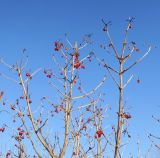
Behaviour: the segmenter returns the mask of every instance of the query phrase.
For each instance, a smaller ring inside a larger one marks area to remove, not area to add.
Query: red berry
[[[29,73],[26,73],[27,78],[29,75]]]
[[[58,113],[58,109],[56,107],[55,112]]]
[[[24,99],[24,96],[20,96],[20,99]]]
[[[130,114],[124,113],[121,115],[122,118],[129,119],[132,117]]]
[[[12,108],[10,109],[15,110],[16,109],[15,105],[10,107]]]
[[[96,133],[99,139],[103,134],[103,131],[100,129],[96,131]]]
[[[26,73],[26,76],[30,79],[32,79],[32,77],[30,73]]]
[[[77,70],[81,65],[81,62],[78,61],[74,66]]]
[[[21,128],[19,126],[17,130],[19,130],[20,132]]]
[[[64,108],[63,105],[60,105],[60,110],[61,112]]]
[[[137,81],[138,85],[140,83],[140,79],[138,79]]]
[[[29,98],[29,104],[33,103],[32,102],[31,98],[30,100]]]
[[[74,151],[72,155],[76,155],[76,151],[75,153]]]
[[[24,139],[24,136],[20,136],[21,139]]]
[[[55,49],[53,50],[57,51],[60,51],[63,46],[63,43],[62,43],[58,41],[57,41],[53,44],[55,45]]]
[[[4,132],[5,128],[3,127],[4,128],[0,128],[0,132]]]
[[[90,118],[89,117],[87,121],[88,123],[93,119]]]
[[[97,135],[94,135],[94,138],[97,139]]]
[[[86,125],[82,125],[84,126],[81,128],[86,130],[87,129]]]
[[[83,65],[80,66],[82,67],[80,68],[85,69],[85,66]]]

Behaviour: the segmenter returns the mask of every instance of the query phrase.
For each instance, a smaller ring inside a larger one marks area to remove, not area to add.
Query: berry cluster
[[[74,67],[77,69],[81,68],[85,69],[85,67],[82,63],[82,62],[79,61],[79,57],[80,55],[77,51],[75,54],[74,52],[74,57],[75,57],[74,61],[75,61]]]
[[[60,51],[62,49],[63,45],[64,44],[58,41],[57,40],[54,44],[55,48],[54,50],[56,51]]]

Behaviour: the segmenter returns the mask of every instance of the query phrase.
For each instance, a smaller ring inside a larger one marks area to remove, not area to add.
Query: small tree
[[[125,121],[131,118],[131,115],[127,112],[125,111],[124,107],[124,103],[123,98],[124,90],[132,79],[134,75],[130,75],[132,76],[125,82],[124,81],[124,75],[136,65],[140,62],[148,55],[151,50],[151,46],[150,45],[147,51],[146,51],[142,57],[136,60],[130,65],[127,67],[124,66],[125,63],[132,57],[134,53],[139,52],[140,52],[140,50],[137,46],[135,42],[128,42],[127,38],[128,36],[129,31],[131,30],[133,26],[133,22],[134,18],[130,18],[126,21],[128,22],[127,27],[125,30],[125,35],[124,39],[122,43],[122,49],[120,52],[117,50],[115,45],[110,35],[109,30],[109,26],[111,22],[106,23],[102,18],[102,21],[104,25],[104,26],[103,30],[107,37],[108,37],[109,41],[108,47],[112,49],[114,53],[113,55],[114,55],[116,62],[118,62],[119,65],[118,70],[115,68],[109,65],[103,60],[100,60],[98,57],[97,59],[99,62],[101,64],[106,68],[111,77],[115,83],[119,91],[119,96],[118,113],[118,121],[116,130],[115,135],[116,133],[115,140],[116,144],[115,142],[114,158],[116,158],[121,157],[120,150],[122,135],[124,125]],[[117,82],[117,77],[112,73],[114,73],[118,76],[118,80]],[[140,81],[138,78],[137,83],[140,83]],[[103,48],[107,48],[102,46],[101,46]],[[113,52],[109,52],[110,54]]]
[[[15,73],[19,77],[16,79],[10,77],[4,73],[1,73],[1,76],[7,79],[11,80],[18,85],[21,91],[21,95],[17,98],[15,103],[11,103],[9,100],[5,101],[2,100],[3,104],[7,104],[14,115],[14,120],[19,119],[20,121],[17,128],[13,128],[14,132],[13,136],[18,143],[16,146],[19,152],[16,154],[11,151],[9,152],[8,156],[12,155],[13,156],[26,157],[30,155],[25,149],[22,141],[26,138],[29,140],[36,155],[40,158],[44,157],[44,153],[53,158],[63,158],[66,154],[68,146],[70,145],[70,149],[68,149],[72,151],[72,156],[86,157],[86,156],[94,147],[93,145],[96,140],[92,139],[96,136],[98,140],[98,144],[100,144],[100,137],[104,134],[100,127],[102,119],[101,113],[97,107],[101,95],[96,99],[91,96],[95,94],[96,90],[101,87],[104,83],[107,77],[104,77],[90,92],[85,92],[81,83],[80,78],[79,71],[85,69],[85,65],[87,61],[91,61],[93,54],[91,51],[86,57],[82,58],[81,57],[80,51],[88,45],[90,41],[90,35],[86,35],[83,39],[82,43],[78,44],[76,41],[72,46],[66,35],[66,40],[68,45],[65,46],[63,42],[57,41],[54,44],[56,54],[52,56],[52,59],[56,65],[57,70],[50,69],[46,68],[40,68],[33,72],[31,70],[26,72],[26,68],[28,61],[28,56],[25,60],[25,62],[21,61],[15,64],[11,65],[7,63],[1,58],[1,63],[7,67]],[[57,91],[59,98],[56,103],[51,100],[47,95],[43,96],[41,100],[41,105],[38,106],[39,110],[38,111],[34,105],[33,107],[34,102],[31,93],[33,93],[30,87],[31,82],[38,72],[42,72],[48,79],[48,83]],[[55,127],[51,123],[54,119],[56,115],[60,115],[62,126],[64,126],[63,132],[59,131],[62,135],[57,134],[56,129],[54,134],[47,133],[47,129]],[[94,134],[91,139],[91,135],[86,132],[88,130],[87,127],[90,123],[94,124],[95,130]],[[99,148],[100,145],[98,145],[98,149],[96,153],[92,153],[98,157],[101,155],[102,149]],[[84,146],[86,145],[80,141],[86,139],[87,139],[89,146]],[[86,116],[83,109],[91,113],[91,117]],[[56,55],[61,55],[60,56],[63,60],[63,62],[57,60]],[[75,88],[79,90],[80,96],[76,96],[78,92],[76,92]],[[58,81],[56,85],[54,82],[55,78]],[[3,92],[1,92],[1,99],[3,95]],[[50,107],[46,107],[46,104],[50,105]],[[59,70],[59,72],[57,75],[56,71]],[[88,100],[90,103],[85,104]],[[26,52],[23,50],[23,54]],[[52,138],[55,140],[52,142]],[[78,100],[82,99],[82,101]]]

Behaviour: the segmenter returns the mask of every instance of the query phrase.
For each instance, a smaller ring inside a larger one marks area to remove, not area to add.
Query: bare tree
[[[118,121],[116,131],[115,143],[114,158],[122,157],[121,156],[120,151],[121,143],[121,139],[124,125],[124,121],[131,118],[131,115],[127,112],[124,109],[124,103],[123,98],[124,90],[132,79],[134,75],[131,75],[129,79],[125,82],[124,81],[124,74],[125,74],[145,58],[150,52],[152,47],[150,45],[147,50],[144,54],[143,56],[136,60],[130,65],[127,67],[126,68],[124,64],[130,59],[131,59],[135,52],[140,52],[140,51],[139,47],[138,49],[136,43],[132,41],[128,43],[128,39],[127,39],[129,31],[131,30],[133,26],[133,22],[134,18],[130,18],[126,20],[128,21],[127,27],[125,31],[125,35],[124,39],[122,43],[122,50],[120,51],[118,51],[113,41],[109,32],[109,27],[111,23],[111,22],[106,23],[102,18],[102,21],[104,25],[103,31],[107,34],[106,35],[108,38],[109,42],[108,47],[112,49],[113,51],[113,55],[108,49],[107,51],[110,55],[114,56],[116,63],[117,61],[119,65],[118,70],[115,68],[107,64],[104,60],[100,60],[100,59],[96,57],[100,64],[106,68],[111,77],[115,83],[119,91],[119,96],[118,115]],[[106,50],[106,49],[107,48],[102,45],[100,46]],[[140,81],[138,78],[137,83],[140,83]],[[117,77],[118,75],[118,79],[117,81]]]
[[[2,59],[0,60],[1,64],[5,66],[15,74],[18,78],[14,78],[4,73],[1,73],[1,76],[6,79],[14,82],[20,89],[22,94],[13,104],[8,98],[5,102],[14,114],[14,118],[19,119],[21,123],[17,129],[13,129],[15,133],[13,137],[19,142],[18,149],[18,156],[21,158],[26,156],[24,155],[28,155],[25,150],[22,142],[26,138],[28,139],[36,155],[40,158],[45,157],[42,151],[49,156],[53,158],[63,158],[66,154],[67,149],[69,145],[74,147],[73,148],[72,156],[79,156],[84,157],[95,147],[93,146],[88,148],[83,146],[81,142],[82,137],[89,123],[96,123],[95,126],[96,128],[99,142],[100,144],[100,138],[103,133],[99,126],[101,121],[98,123],[95,122],[102,117],[96,110],[98,100],[100,99],[101,95],[97,98],[97,102],[92,96],[103,85],[107,78],[105,75],[100,82],[92,89],[87,93],[80,82],[80,78],[79,71],[85,69],[86,62],[90,61],[94,53],[90,53],[86,56],[82,58],[80,53],[81,49],[85,48],[90,42],[90,35],[85,35],[82,42],[79,45],[76,41],[73,45],[66,36],[67,45],[65,46],[62,42],[58,41],[54,42],[55,50],[56,54],[51,57],[56,66],[56,70],[45,68],[44,69],[40,68],[33,72],[31,70],[27,71],[26,70],[28,63],[28,57],[25,57],[25,51],[23,51],[24,56],[24,60],[21,60],[12,65],[7,63]],[[43,96],[40,103],[39,107],[33,106],[32,92],[30,86],[34,77],[36,77],[36,74],[42,72],[47,77],[49,85],[59,94],[57,95],[59,99],[55,104],[51,98],[46,95]],[[58,134],[46,131],[52,127],[51,122],[53,122],[55,114],[59,114],[61,119],[64,126],[64,134],[62,131],[62,137]],[[83,121],[86,117],[83,111],[86,108],[94,114],[94,117],[88,118],[85,123]],[[86,139],[88,139],[88,144],[93,144],[93,137],[91,141],[89,135],[85,135]],[[63,62],[58,61],[56,57],[58,54],[63,60]],[[94,153],[94,155],[100,155],[102,149],[98,149],[97,153]],[[81,95],[77,96],[77,91],[75,94],[75,86]],[[81,98],[84,102],[90,101],[85,104],[80,102]],[[1,101],[3,96],[3,92],[1,92]],[[46,107],[45,103],[51,106],[50,107]],[[78,117],[78,112],[80,117],[76,119],[76,114]],[[79,102],[78,106],[75,102]],[[57,69],[59,72],[57,75]],[[42,147],[43,150],[39,149]],[[93,111],[89,109],[94,109]],[[57,80],[57,83],[54,81]]]

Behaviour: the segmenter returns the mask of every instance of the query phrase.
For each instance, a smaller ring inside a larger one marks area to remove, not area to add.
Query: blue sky
[[[120,42],[122,41],[124,33],[124,28],[126,25],[126,19],[130,16],[135,17],[134,27],[130,34],[129,39],[137,42],[138,45],[142,51],[146,49],[148,44],[154,44],[157,48],[153,49],[151,54],[141,63],[131,71],[135,74],[135,77],[126,90],[125,97],[124,99],[127,100],[128,105],[132,106],[131,113],[133,113],[133,120],[131,121],[130,130],[134,136],[135,140],[137,135],[141,135],[142,140],[146,139],[144,135],[145,134],[144,129],[152,131],[152,130],[156,133],[158,129],[157,126],[151,118],[151,114],[159,115],[160,105],[160,100],[159,102],[160,95],[159,91],[160,87],[159,81],[160,81],[159,69],[160,65],[159,59],[160,57],[159,53],[160,33],[159,29],[160,27],[160,14],[159,10],[160,4],[160,0],[118,0],[62,0],[33,0],[0,0],[0,57],[1,57],[10,63],[14,63],[20,56],[22,49],[26,47],[29,58],[29,67],[35,69],[40,66],[40,67],[49,66],[51,63],[50,56],[54,53],[53,48],[53,42],[58,39],[64,40],[64,34],[67,33],[69,38],[72,42],[76,40],[80,41],[84,34],[89,33],[93,33],[93,44],[87,49],[94,50],[101,57],[106,59],[108,62],[112,63],[102,50],[98,49],[98,44],[107,42],[102,30],[102,26],[101,19],[110,20],[112,21],[111,30],[112,37],[113,37],[118,48],[120,48]],[[108,93],[109,103],[113,104],[114,111],[116,108],[116,103],[119,101],[112,101],[114,96],[115,86],[110,79],[104,90]],[[135,80],[140,76],[141,84],[137,85]],[[7,80],[2,87],[9,84]],[[144,145],[143,149],[145,150],[145,143],[141,143]],[[99,73],[98,68],[95,73]],[[94,86],[94,81],[90,86]],[[85,78],[89,80],[90,76]],[[101,78],[101,76],[99,76],[97,80]],[[5,81],[1,79],[0,82]]]

